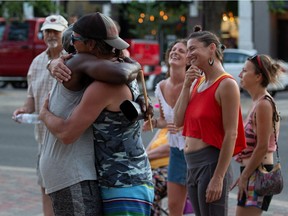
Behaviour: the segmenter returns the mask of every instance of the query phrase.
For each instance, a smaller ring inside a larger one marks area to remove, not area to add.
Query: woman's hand
[[[173,123],[167,123],[167,127],[169,132],[171,133],[169,134],[175,134],[179,132],[180,128],[179,127],[175,127],[177,126]]]
[[[144,123],[142,127],[142,131],[150,131],[154,128],[158,127],[157,126],[157,119],[151,119],[152,125],[153,128],[151,128],[151,124],[150,124],[149,120],[144,121]]]
[[[213,176],[208,185],[206,192],[206,202],[209,203],[213,202],[220,199],[222,194],[223,182],[223,178],[217,178]]]
[[[187,88],[190,88],[195,79],[197,79],[201,77],[202,76],[202,72],[198,67],[191,65],[187,71],[186,72],[185,78],[183,86]]]
[[[246,196],[247,194],[247,190],[248,178],[246,178],[241,175],[240,176],[238,182],[238,200],[240,200],[244,197],[242,196]]]
[[[62,83],[64,81],[69,81],[71,78],[71,72],[69,68],[64,64],[64,62],[72,57],[72,54],[67,54],[69,55],[64,55],[56,59],[55,59],[50,63],[49,68],[51,75],[58,81]]]

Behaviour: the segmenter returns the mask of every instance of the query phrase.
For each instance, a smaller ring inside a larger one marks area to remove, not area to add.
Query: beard
[[[48,40],[47,43],[48,48],[55,48],[59,46],[59,42],[56,40]]]

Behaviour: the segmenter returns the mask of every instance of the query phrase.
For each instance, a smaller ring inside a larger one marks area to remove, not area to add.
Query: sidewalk
[[[11,167],[4,166],[0,166],[0,216],[43,216],[42,211],[40,187],[37,185],[37,181],[35,169],[31,168]],[[284,199],[280,200],[276,195],[272,201],[268,212],[263,214],[263,216],[288,216],[288,200]],[[236,188],[230,193],[229,204],[229,216],[235,215],[236,203]],[[276,97],[277,104],[282,116],[282,118],[287,119],[288,115],[287,102],[288,101],[282,100],[277,101]],[[1,97],[3,101],[2,105],[6,105],[0,107],[0,109],[6,109],[8,105],[15,106],[15,102],[20,103],[17,99],[20,95],[15,95],[13,99],[7,97]],[[241,97],[242,111],[244,115],[246,115],[251,102],[250,103],[250,99],[243,97],[243,101]],[[153,104],[157,103],[154,97],[151,97]]]
[[[37,181],[36,174],[35,170],[31,168],[22,168],[8,167],[0,166],[0,212],[0,216],[14,216],[18,215],[25,216],[43,216],[42,212],[40,186],[37,185]]]
[[[0,205],[0,216],[14,216],[18,215],[23,216],[43,216],[41,206],[41,202],[40,187],[36,183],[36,174],[34,169],[28,168],[19,168],[0,166]],[[278,200],[276,195],[272,201],[268,212],[263,214],[263,216],[288,216],[288,201]],[[236,188],[230,193],[229,204],[229,216],[235,215],[236,205]],[[190,214],[191,216],[194,214]]]

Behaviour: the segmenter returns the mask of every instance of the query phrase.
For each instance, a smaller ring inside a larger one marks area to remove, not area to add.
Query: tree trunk
[[[203,26],[203,30],[207,30],[212,32],[216,34],[220,38],[221,30],[222,13],[226,11],[226,1],[203,1],[204,22]]]

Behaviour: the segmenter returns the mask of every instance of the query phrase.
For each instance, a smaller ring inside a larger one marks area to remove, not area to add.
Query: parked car
[[[126,42],[131,46],[127,49],[130,53],[130,57],[134,59],[140,63],[142,67],[146,83],[146,87],[149,91],[154,89],[156,84],[162,79],[162,68],[160,64],[160,46],[158,42],[159,41],[154,40],[138,39],[127,39]]]
[[[6,20],[0,17],[0,88],[5,86],[10,82],[14,88],[23,88],[27,87],[26,79],[29,67],[33,59],[39,54],[47,48],[46,44],[43,40],[43,35],[41,30],[40,30],[45,18],[36,18],[20,21],[16,19]]]
[[[223,63],[224,69],[234,77],[239,86],[240,82],[240,80],[239,75],[242,70],[242,69],[247,58],[256,54],[257,54],[257,51],[255,50],[232,49],[231,49],[228,49],[224,50],[224,58]],[[267,88],[273,97],[277,92],[282,91],[288,90],[288,64],[284,62],[280,62],[282,66],[283,70],[284,73],[281,73],[278,78],[277,82],[273,84],[269,84]],[[243,91],[241,88],[240,86],[240,90]]]

